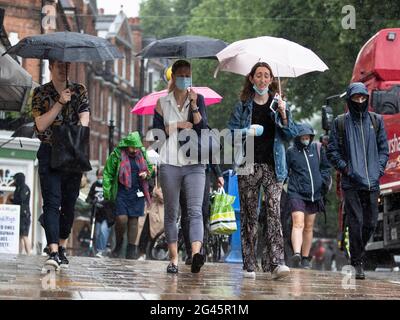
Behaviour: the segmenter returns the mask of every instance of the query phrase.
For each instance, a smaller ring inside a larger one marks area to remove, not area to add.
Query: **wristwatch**
[[[199,107],[194,108],[196,109],[191,109],[193,113],[198,113],[199,111]]]

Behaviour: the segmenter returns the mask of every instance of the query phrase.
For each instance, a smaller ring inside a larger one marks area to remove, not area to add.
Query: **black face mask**
[[[351,107],[352,105],[353,110],[359,113],[363,113],[363,112],[367,111],[368,105],[368,98],[367,100],[361,103],[355,102],[351,100],[350,101]]]

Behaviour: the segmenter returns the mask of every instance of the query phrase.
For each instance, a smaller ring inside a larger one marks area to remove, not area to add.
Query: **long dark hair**
[[[255,94],[255,92],[253,88],[253,84],[251,83],[250,78],[251,77],[253,78],[258,67],[265,67],[268,69],[273,80],[269,87],[270,90],[272,95],[275,95],[276,92],[278,92],[278,82],[276,81],[272,71],[272,68],[265,62],[257,62],[252,68],[250,72],[246,77],[242,90],[240,94],[240,100],[242,101],[246,101],[252,98],[254,98]]]

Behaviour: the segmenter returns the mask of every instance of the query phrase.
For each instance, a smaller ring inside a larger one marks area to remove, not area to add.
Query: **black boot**
[[[117,244],[114,249],[111,253],[111,257],[114,258],[119,258],[121,254],[122,244]]]
[[[363,280],[365,279],[365,275],[363,265],[364,264],[360,263],[356,265],[354,265],[354,266],[356,273],[355,278],[359,280]]]
[[[130,244],[128,244],[127,248],[126,259],[138,259],[138,246]]]

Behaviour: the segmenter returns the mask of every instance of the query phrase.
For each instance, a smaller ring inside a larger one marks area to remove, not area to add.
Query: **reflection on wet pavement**
[[[166,262],[91,258],[83,257],[70,257],[70,269],[54,273],[44,273],[41,268],[46,257],[38,256],[21,256],[0,254],[0,299],[92,299],[111,300],[115,299],[144,300],[173,300],[202,299],[206,300],[227,299],[231,300],[244,299],[310,299],[314,300],[323,299],[400,299],[400,281],[376,280],[370,278],[364,281],[345,278],[341,273],[321,272],[310,270],[292,270],[290,277],[279,281],[273,281],[268,273],[257,273],[256,279],[243,278],[240,264],[206,264],[200,274],[191,274],[190,266],[180,265],[180,274],[172,275],[166,273]]]

